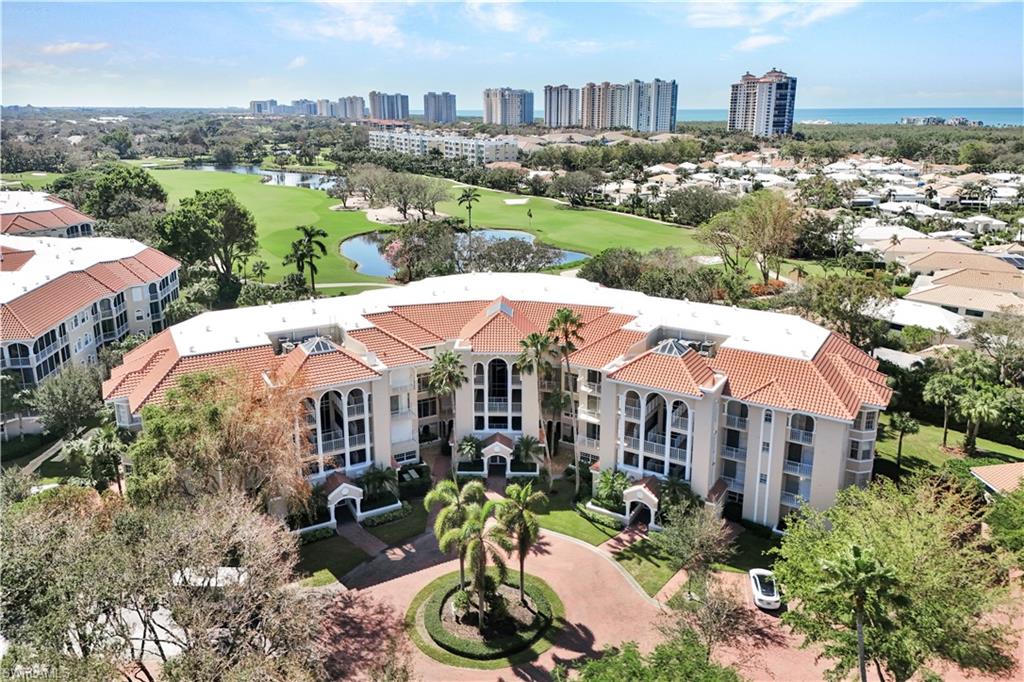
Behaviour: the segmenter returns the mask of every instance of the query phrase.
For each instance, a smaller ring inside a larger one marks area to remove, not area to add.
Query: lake
[[[265,170],[258,166],[246,165],[238,165],[221,167],[208,164],[205,164],[188,168],[195,170],[217,172],[228,172],[247,175],[258,175],[266,177],[265,184],[293,187],[302,187],[312,189],[328,189],[335,185],[335,180],[326,174],[314,173],[304,173],[289,171]]]
[[[388,234],[387,232],[371,232],[350,238],[342,242],[341,253],[357,264],[356,270],[363,274],[384,277],[391,277],[396,270],[383,257],[381,249]],[[491,229],[473,230],[474,234],[490,239],[521,239],[532,243],[535,239],[533,235],[524,231]],[[558,263],[563,264],[587,258],[587,254],[559,249],[561,256]]]

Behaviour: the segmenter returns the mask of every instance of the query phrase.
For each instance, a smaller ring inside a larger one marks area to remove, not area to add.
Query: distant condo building
[[[579,126],[581,109],[580,102],[580,89],[564,85],[547,85],[544,89],[544,120],[545,126],[555,128]]]
[[[359,120],[365,118],[365,101],[363,97],[359,96],[350,96],[337,99],[335,106],[335,116],[347,120]]]
[[[534,112],[533,91],[504,87],[485,89],[483,93],[483,116],[485,124],[493,124],[514,126],[525,125],[532,125],[534,121]]]
[[[773,69],[760,78],[748,72],[742,76],[740,82],[732,84],[728,122],[728,129],[745,131],[756,137],[766,137],[791,134],[794,114],[797,79],[773,68]]]
[[[446,159],[462,159],[475,164],[484,164],[499,161],[515,161],[518,157],[518,147],[514,141],[490,138],[472,138],[453,135],[438,135],[410,132],[373,130],[368,133],[370,150],[383,152],[388,151],[415,156],[424,156],[437,149]]]
[[[349,120],[358,120],[365,117],[365,103],[363,98],[358,96],[341,97],[336,101],[321,98],[315,101],[305,99],[293,100],[290,105],[281,105],[274,99],[250,101],[249,107],[251,115],[311,115],[323,117],[331,117]]]
[[[374,119],[393,120],[405,120],[409,118],[408,96],[403,94],[388,94],[375,91],[371,91],[369,95],[370,117]]]
[[[305,99],[300,99],[298,100],[293,100],[291,104],[291,113],[299,115],[317,115],[317,102]]]
[[[627,128],[644,132],[671,132],[676,126],[677,82],[656,79],[650,82],[634,80],[627,84],[616,84],[605,82],[600,84],[588,83],[581,89],[581,123],[584,128],[598,129]]]
[[[264,115],[277,113],[278,104],[275,99],[270,99],[268,100],[252,100],[249,105],[250,113],[254,115]]]
[[[447,92],[436,93],[434,92],[429,92],[424,95],[423,106],[424,118],[427,123],[454,123],[456,120],[456,98],[454,94]]]

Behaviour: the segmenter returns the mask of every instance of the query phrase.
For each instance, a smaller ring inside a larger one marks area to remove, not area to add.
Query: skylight
[[[317,337],[303,342],[301,345],[306,351],[308,355],[313,355],[325,353],[334,352],[336,347],[327,339],[323,337]]]
[[[666,339],[656,347],[655,352],[664,355],[680,357],[684,355],[691,350],[689,345],[679,339]]]

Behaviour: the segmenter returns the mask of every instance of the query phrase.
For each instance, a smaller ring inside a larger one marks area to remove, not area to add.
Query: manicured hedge
[[[378,515],[367,518],[362,521],[363,527],[375,527],[404,518],[412,513],[412,507],[409,502],[403,500],[401,508]]]
[[[299,544],[304,545],[328,538],[336,534],[336,530],[333,528],[321,528],[319,529],[299,534],[298,539]]]
[[[486,642],[482,642],[463,639],[445,629],[441,620],[441,613],[447,601],[460,587],[457,577],[437,587],[424,606],[424,626],[430,636],[438,646],[454,654],[467,658],[478,660],[487,660],[501,658],[527,649],[545,633],[553,622],[552,606],[545,594],[541,583],[528,575],[525,582],[525,590],[533,601],[537,612],[533,621],[527,629],[516,634]],[[513,587],[519,587],[510,580],[508,584]]]
[[[399,494],[402,499],[408,499],[420,497],[424,497],[432,486],[429,464],[420,464],[403,467],[399,470]],[[402,474],[410,470],[416,470],[420,477],[418,478],[406,481],[401,480]]]
[[[485,471],[485,463],[483,459],[474,459],[476,460],[461,461],[457,463],[457,472],[481,472]]]

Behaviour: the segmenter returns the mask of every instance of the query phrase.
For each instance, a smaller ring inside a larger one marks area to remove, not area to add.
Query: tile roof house
[[[0,234],[39,237],[90,237],[95,231],[95,219],[77,210],[74,206],[58,197],[42,192],[0,191]]]

